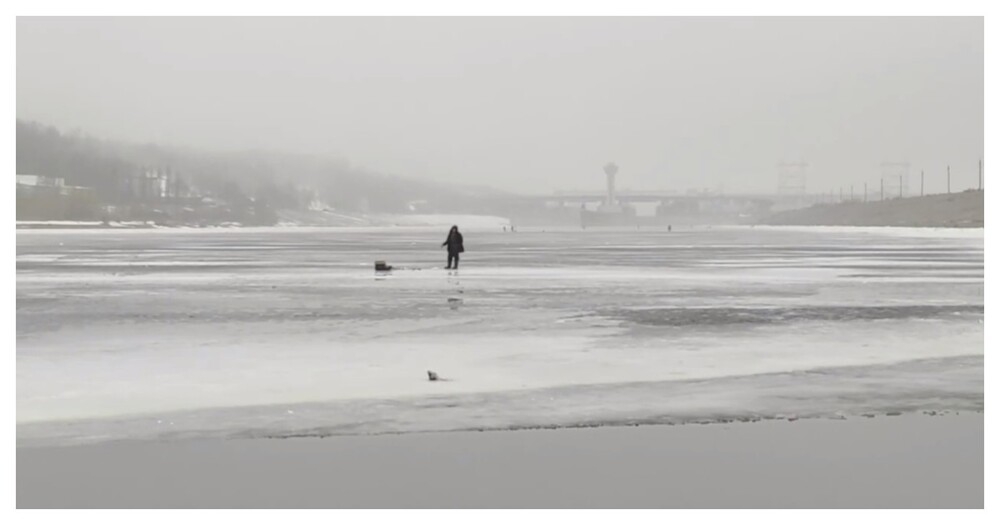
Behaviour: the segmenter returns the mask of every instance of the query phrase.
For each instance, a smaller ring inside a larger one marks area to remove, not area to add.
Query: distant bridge
[[[617,204],[642,203],[658,203],[662,204],[679,203],[741,203],[760,206],[769,205],[779,208],[808,206],[817,203],[830,201],[830,195],[804,194],[762,194],[740,193],[682,193],[633,191],[635,192],[618,192],[613,196]],[[571,205],[607,202],[608,194],[596,192],[557,192],[546,195],[528,195],[516,197],[518,201]]]

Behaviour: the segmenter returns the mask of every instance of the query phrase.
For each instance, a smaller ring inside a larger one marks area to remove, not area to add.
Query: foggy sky
[[[17,116],[112,139],[223,149],[256,148],[342,157],[359,166],[417,178],[488,185],[509,190],[540,193],[560,189],[600,189],[603,184],[602,164],[612,160],[620,164],[619,186],[634,189],[775,191],[778,161],[809,162],[809,190],[825,192],[852,184],[878,185],[882,161],[910,161],[912,183],[927,169],[927,191],[944,191],[944,167],[951,163],[953,189],[975,186],[984,139],[984,27],[982,18],[304,18],[87,18],[17,18]]]

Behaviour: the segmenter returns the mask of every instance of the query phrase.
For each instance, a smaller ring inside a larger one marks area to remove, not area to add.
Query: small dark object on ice
[[[387,265],[385,261],[375,261],[375,272],[384,272],[391,271],[393,266]]]
[[[427,373],[429,381],[437,381],[439,378],[436,372],[435,372],[428,370]]]

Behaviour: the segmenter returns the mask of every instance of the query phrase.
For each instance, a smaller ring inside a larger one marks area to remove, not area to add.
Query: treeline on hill
[[[350,166],[347,162],[315,157],[264,152],[214,153],[174,147],[106,141],[77,133],[65,133],[40,123],[16,120],[16,174],[45,177],[36,187],[18,182],[17,220],[150,220],[168,224],[215,224],[228,221],[251,225],[269,225],[277,222],[279,210],[334,210],[341,213],[480,213],[488,197],[485,193],[380,174]],[[63,187],[51,187],[57,178],[62,180]]]

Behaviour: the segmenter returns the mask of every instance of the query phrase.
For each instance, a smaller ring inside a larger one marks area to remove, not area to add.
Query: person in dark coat
[[[458,226],[452,226],[446,240],[441,246],[447,246],[448,254],[448,264],[445,269],[457,269],[459,264],[459,254],[464,252],[463,239],[462,235],[458,230]]]

